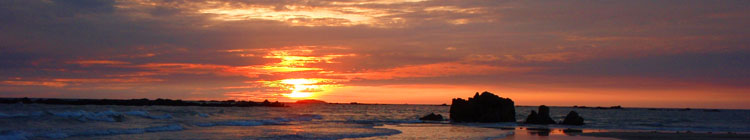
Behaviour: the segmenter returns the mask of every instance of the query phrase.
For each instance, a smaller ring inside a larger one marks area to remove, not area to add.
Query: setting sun
[[[750,26],[750,0],[695,1],[642,0],[593,1],[415,0],[0,0],[0,139],[306,139],[592,139],[750,139]]]
[[[288,79],[280,80],[280,83],[283,84],[292,85],[287,88],[292,92],[283,95],[290,98],[311,98],[315,96],[314,92],[319,92],[324,90],[324,86],[318,84],[322,81],[324,81],[324,79],[305,79],[299,78],[301,79]]]

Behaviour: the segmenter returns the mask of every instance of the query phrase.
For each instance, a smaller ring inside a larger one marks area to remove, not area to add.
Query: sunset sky
[[[750,109],[750,0],[696,1],[689,0],[551,1],[441,0],[260,0],[234,1],[170,0],[166,1],[132,0],[0,0],[0,97],[91,98],[163,98],[193,100],[265,100],[293,101],[301,99],[317,99],[333,102],[435,104],[450,103],[451,98],[472,96],[475,92],[489,91],[514,100],[517,105],[565,105],[648,107],[735,108]]]

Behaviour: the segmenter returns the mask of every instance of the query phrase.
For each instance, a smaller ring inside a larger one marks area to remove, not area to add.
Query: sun
[[[289,79],[286,79],[270,81],[258,81],[266,87],[275,88],[279,88],[282,96],[292,99],[315,99],[322,94],[327,93],[337,87],[339,87],[342,85],[337,84],[336,79],[314,78],[293,78]]]
[[[287,79],[281,80],[281,83],[287,84],[298,85],[304,85],[317,83],[320,81],[316,79],[305,79],[301,78],[299,79]]]
[[[279,81],[281,82],[279,83],[293,85],[288,88],[292,91],[292,92],[288,94],[282,94],[285,96],[291,98],[311,98],[315,95],[314,92],[321,91],[323,90],[323,87],[317,84],[323,80],[321,79],[307,79],[301,78],[299,79],[286,79]]]

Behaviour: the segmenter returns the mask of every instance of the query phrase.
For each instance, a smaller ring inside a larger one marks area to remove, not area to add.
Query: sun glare
[[[298,85],[313,84],[318,82],[318,80],[314,79],[283,79],[285,80],[281,80],[281,83],[287,84]]]
[[[320,83],[325,80],[323,79],[307,79],[301,78],[297,79],[286,79],[278,81],[282,84],[292,85],[287,88],[292,92],[287,94],[282,94],[285,96],[291,98],[312,98],[314,97],[316,92],[320,92],[324,90],[325,89],[327,85],[325,84],[320,85],[322,84]]]

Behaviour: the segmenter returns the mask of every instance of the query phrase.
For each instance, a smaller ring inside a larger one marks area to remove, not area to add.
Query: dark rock
[[[437,115],[433,113],[431,113],[423,117],[419,118],[420,120],[435,121],[442,121],[444,120],[442,115],[438,114]]]
[[[515,122],[515,108],[514,103],[511,99],[507,98],[503,98],[486,91],[480,94],[478,93],[475,94],[473,98],[469,98],[466,100],[460,98],[456,98],[452,100],[450,111],[450,117],[451,121],[456,122]]]
[[[549,135],[552,130],[548,128],[527,128],[527,129],[529,132],[529,134],[534,135],[545,136],[549,136]]]
[[[570,111],[565,118],[561,124],[568,125],[584,125],[584,120],[578,113],[574,111]]]
[[[549,114],[549,108],[544,105],[542,105],[538,107],[539,113],[532,111],[525,121],[525,123],[530,124],[555,124],[555,121],[551,119],[550,115]]]
[[[564,133],[568,134],[573,133],[583,133],[583,131],[579,129],[575,129],[567,128],[568,129],[564,129],[563,132]]]
[[[539,122],[539,117],[537,112],[532,110],[530,114],[530,115],[527,116],[525,123],[535,122]]]

